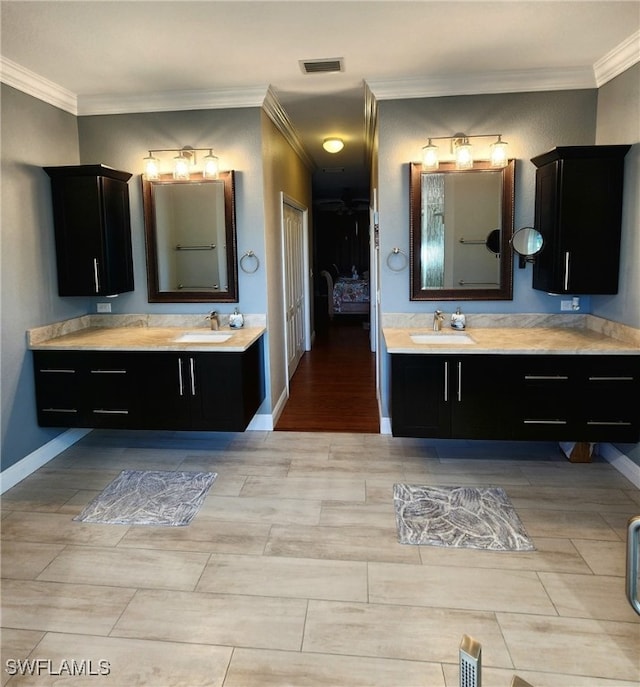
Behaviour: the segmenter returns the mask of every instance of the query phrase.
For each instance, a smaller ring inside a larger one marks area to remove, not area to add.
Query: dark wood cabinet
[[[136,421],[134,394],[135,385],[134,374],[135,366],[128,353],[44,352],[34,352],[34,360],[38,421],[41,426],[96,427],[126,428]]]
[[[496,356],[453,356],[410,354],[392,355],[392,428],[394,436],[401,436],[478,439],[495,437],[505,423],[509,411],[504,388],[506,371]]]
[[[392,433],[397,436],[472,439],[637,442],[640,437],[640,414],[635,399],[640,398],[640,355],[480,355],[456,356],[405,354],[392,354],[391,379]]]
[[[132,174],[100,165],[77,165],[43,168],[51,179],[58,282],[58,292],[60,296],[108,296],[134,290],[128,181]]]
[[[148,353],[140,356],[139,365],[140,388],[139,392],[140,426],[149,429],[244,431],[264,398],[264,389],[259,341],[243,353]]]
[[[262,344],[260,339],[242,353],[98,352],[34,351],[34,359],[38,421],[41,426],[222,431],[244,431],[264,398],[264,386],[261,359]]]
[[[531,159],[536,166],[535,227],[542,234],[544,242],[542,251],[535,259],[533,270],[533,288],[556,294],[616,294],[618,286],[624,167],[624,157],[630,145],[560,147]]]

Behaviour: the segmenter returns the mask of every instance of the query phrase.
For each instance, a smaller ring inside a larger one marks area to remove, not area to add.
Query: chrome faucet
[[[433,327],[433,331],[441,331],[442,325],[443,319],[444,321],[444,316],[443,312],[439,310],[435,310],[434,314]]]
[[[207,315],[206,319],[209,319],[211,328],[211,330],[218,330],[220,325],[219,316],[217,312],[216,311],[212,311],[209,315]]]

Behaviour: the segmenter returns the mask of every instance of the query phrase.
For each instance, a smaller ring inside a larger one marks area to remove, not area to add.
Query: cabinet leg
[[[595,444],[587,442],[561,442],[560,446],[563,451],[570,462],[577,463],[590,463],[592,459],[592,455]]]

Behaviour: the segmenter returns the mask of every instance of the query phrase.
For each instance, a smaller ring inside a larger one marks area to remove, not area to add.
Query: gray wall
[[[46,165],[77,164],[79,160],[77,122],[74,116],[3,84],[1,136],[2,140],[1,241],[1,299],[2,321],[1,344],[1,468],[5,469],[58,435],[61,431],[38,428],[36,417],[31,355],[26,346],[25,332],[28,328],[85,314],[88,306],[87,299],[62,299],[57,296],[57,287],[49,176],[41,168]]]
[[[636,65],[603,86],[598,93],[598,113],[596,143],[601,144],[634,144],[625,159],[625,196],[623,206],[623,231],[621,252],[620,288],[617,296],[599,296],[593,298],[593,314],[640,328],[640,63]],[[640,444],[616,446],[637,464],[640,465]]]

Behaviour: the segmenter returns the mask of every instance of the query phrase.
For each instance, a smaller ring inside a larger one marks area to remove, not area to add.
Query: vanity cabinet
[[[135,365],[131,355],[126,353],[47,352],[35,351],[34,364],[38,421],[41,426],[92,427],[127,428],[136,422],[135,381]]]
[[[536,167],[535,227],[543,236],[543,249],[536,257],[533,269],[533,288],[555,294],[617,294],[618,284],[624,168],[624,157],[630,145],[560,147],[531,159]]]
[[[264,387],[261,360],[261,340],[242,352],[191,353],[155,352],[34,351],[34,360],[38,421],[41,426],[222,431],[244,431],[264,398]]]
[[[204,430],[244,431],[263,400],[264,394],[260,361],[260,341],[256,343],[243,353],[147,353],[140,359],[140,410],[142,427],[149,429]]]
[[[77,165],[43,168],[51,179],[58,282],[58,292],[60,296],[108,296],[134,290],[128,180],[133,175],[101,165]]]
[[[510,410],[506,397],[506,370],[497,371],[498,356],[457,356],[406,354],[392,355],[391,408],[393,436],[481,439],[494,437],[501,431]]]
[[[391,354],[391,398],[392,432],[396,436],[468,439],[637,442],[640,438],[640,415],[636,400],[640,395],[640,355],[479,355],[457,356],[410,354]]]
[[[548,356],[516,356],[513,361],[514,409],[514,439],[532,439],[636,442],[640,431],[640,412],[635,401],[640,395],[640,356],[579,356],[552,355]]]

